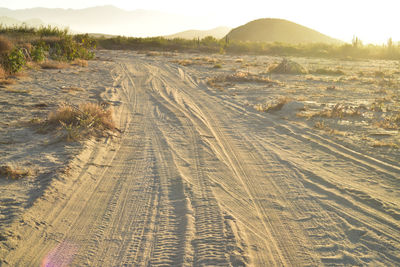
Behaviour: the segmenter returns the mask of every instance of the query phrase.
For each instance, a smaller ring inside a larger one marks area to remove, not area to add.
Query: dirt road
[[[256,266],[381,265],[392,266],[400,264],[400,165],[367,156],[319,135],[310,129],[236,103],[209,91],[200,71],[181,67],[164,59],[156,59],[134,54],[119,57],[111,73],[114,79],[113,100],[121,103],[116,109],[116,119],[123,133],[120,141],[96,146],[87,158],[78,158],[81,167],[74,179],[63,184],[64,191],[52,190],[36,203],[25,217],[34,218],[35,225],[21,222],[14,228],[19,235],[15,248],[6,256],[5,263],[11,266],[33,266],[52,264],[79,266],[241,266],[245,265]]]

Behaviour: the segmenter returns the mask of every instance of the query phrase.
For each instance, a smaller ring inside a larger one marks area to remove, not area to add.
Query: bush
[[[64,61],[72,61],[78,58],[85,59],[93,59],[95,55],[90,49],[94,47],[94,43],[87,41],[83,43],[79,43],[72,38],[72,36],[65,36],[65,37],[54,43],[50,45],[50,57],[55,60]],[[79,40],[87,40],[83,38]]]
[[[0,36],[0,55],[5,54],[6,54],[12,50],[13,48],[13,43],[9,40],[6,38],[2,36]]]
[[[36,62],[40,62],[44,61],[46,57],[44,45],[42,44],[38,44],[32,48],[31,53],[32,60]]]
[[[116,130],[112,117],[111,110],[106,110],[98,104],[92,103],[85,103],[78,106],[78,107],[68,104],[61,105],[55,112],[51,112],[48,117],[47,126],[54,125],[60,125],[67,133],[66,137],[68,141],[75,141],[84,136],[91,135],[100,135],[109,130]]]
[[[22,68],[26,63],[25,57],[21,49],[15,48],[8,54],[2,56],[2,64],[5,70],[11,74],[12,74],[16,73],[22,69]]]

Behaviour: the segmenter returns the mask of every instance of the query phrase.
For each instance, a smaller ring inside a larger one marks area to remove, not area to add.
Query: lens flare
[[[43,260],[41,266],[42,267],[61,267],[68,266],[72,260],[74,255],[77,251],[77,246],[71,242],[64,241],[56,246],[56,247],[49,252]]]

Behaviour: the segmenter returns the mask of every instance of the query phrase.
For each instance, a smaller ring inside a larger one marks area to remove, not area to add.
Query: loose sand
[[[386,130],[375,125],[375,119],[395,114],[399,87],[377,84],[385,78],[371,78],[370,74],[383,66],[393,73],[397,66],[391,62],[338,62],[319,60],[295,59],[310,70],[314,66],[335,67],[340,64],[346,76],[263,74],[269,64],[279,59],[268,57],[248,57],[240,58],[217,55],[213,61],[203,55],[145,54],[117,51],[100,51],[98,60],[90,62],[89,67],[50,71],[32,72],[12,89],[30,88],[30,93],[10,98],[11,92],[1,92],[1,161],[18,163],[34,169],[34,176],[15,181],[1,179],[0,258],[4,266],[123,266],[245,266],[330,266],[379,265],[394,266],[400,264],[400,173],[398,141],[399,129]],[[49,111],[32,109],[23,116],[20,111],[38,103],[51,103],[46,109],[52,108],[57,101],[107,100],[113,108],[115,121],[122,133],[118,137],[75,143],[55,142],[52,134],[41,135],[20,122],[30,120],[34,115],[42,116]],[[226,83],[215,88],[209,86],[206,81],[216,75],[227,75],[239,70],[251,72],[279,82],[272,85],[259,83]],[[330,108],[338,102],[348,106],[367,106],[358,117],[335,118],[310,115]],[[283,96],[292,98],[280,111],[260,112],[257,106],[271,103]],[[370,111],[377,90],[390,98],[381,111]],[[395,145],[372,147],[370,142],[383,140]],[[351,78],[359,71],[356,66],[366,73],[363,77]],[[391,73],[390,82],[398,82],[398,74]],[[68,87],[78,87],[86,90],[63,90]],[[178,65],[184,59],[186,66]]]

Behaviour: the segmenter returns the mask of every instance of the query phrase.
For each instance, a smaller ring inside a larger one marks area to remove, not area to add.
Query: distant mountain
[[[42,20],[38,19],[31,19],[24,21],[23,21],[13,18],[5,16],[1,16],[0,19],[0,25],[8,27],[11,26],[18,26],[24,24],[28,25],[29,26],[37,27],[45,24],[44,23]]]
[[[113,6],[100,6],[83,9],[70,9],[48,8],[36,8],[16,10],[12,10],[5,8],[0,8],[0,16],[5,16],[14,18],[18,20],[26,20],[34,18],[39,18],[47,24],[68,26],[72,31],[92,33],[98,33],[116,35],[122,35],[143,37],[150,36],[159,36],[184,30],[188,28],[195,28],[200,26],[202,22],[200,18],[170,14],[156,11],[140,10],[128,11],[117,8]]]
[[[286,20],[280,19],[265,18],[252,21],[246,24],[233,29],[227,35],[230,40],[249,41],[275,42],[279,42],[295,44],[302,43],[325,43],[334,44],[341,43],[341,41],[328,36],[306,27]]]
[[[205,37],[210,36],[220,39],[224,37],[231,29],[231,28],[221,26],[210,30],[189,30],[170,35],[166,36],[165,37],[169,39],[177,38],[188,39],[200,38],[201,39]]]

